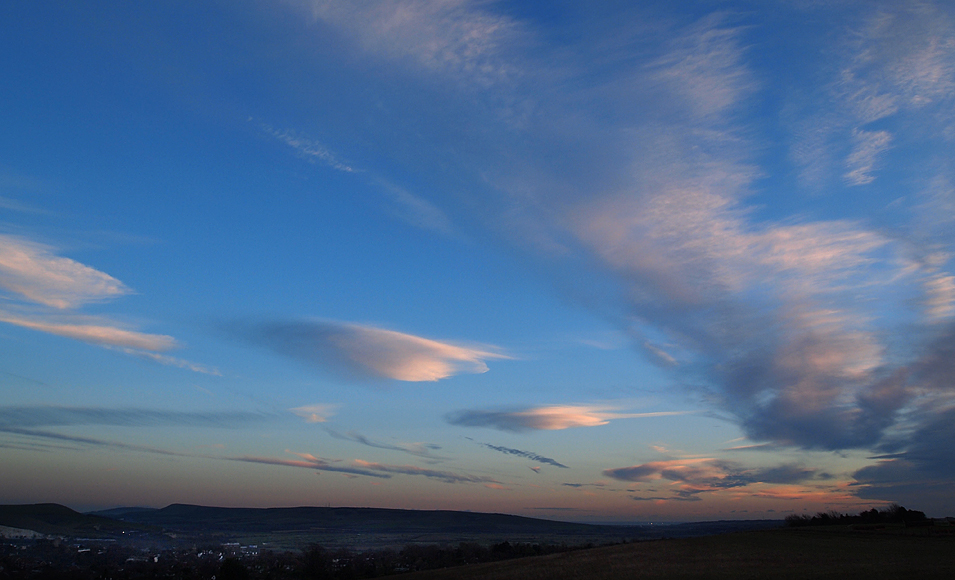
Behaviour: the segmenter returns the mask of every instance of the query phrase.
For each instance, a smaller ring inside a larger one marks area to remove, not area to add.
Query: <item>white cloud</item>
[[[875,179],[871,174],[876,168],[878,156],[889,148],[893,137],[886,131],[865,131],[857,129],[853,131],[853,148],[846,161],[847,171],[844,175],[844,179],[851,185],[862,185],[870,183]]]
[[[885,406],[865,406],[860,402],[885,359],[884,334],[878,324],[877,298],[916,286],[899,244],[855,221],[771,221],[754,217],[758,208],[745,204],[762,172],[747,161],[761,145],[741,137],[749,132],[736,115],[757,85],[747,67],[740,30],[723,26],[712,17],[688,28],[669,46],[671,53],[654,61],[655,66],[635,72],[647,82],[631,81],[635,102],[664,103],[620,133],[609,127],[592,127],[617,149],[604,154],[620,157],[618,150],[630,152],[629,164],[611,179],[582,183],[578,189],[515,189],[511,195],[524,206],[531,197],[554,240],[574,240],[581,255],[612,274],[622,286],[624,325],[655,329],[651,345],[668,343],[667,353],[679,352],[680,369],[703,369],[713,382],[712,398],[738,417],[750,436],[810,446],[834,447],[872,443],[894,411]],[[511,429],[594,425],[606,420],[595,414],[531,413],[463,414],[452,419],[463,424],[507,425]],[[889,146],[889,133],[859,129],[850,174],[858,183],[871,178],[879,155]],[[869,107],[851,120],[883,115],[891,108],[875,89],[851,97]],[[534,174],[532,159],[519,169]],[[840,427],[822,429],[825,420]]]
[[[927,317],[930,321],[938,322],[955,314],[955,276],[942,274],[935,274],[927,278],[924,282],[926,297],[924,303]]]
[[[738,41],[740,30],[722,26],[720,15],[713,15],[705,19],[673,41],[669,53],[655,64],[660,68],[655,77],[669,84],[672,92],[685,98],[694,116],[705,117],[723,114],[736,105],[755,88],[754,80],[746,67],[742,65],[743,53]]]
[[[154,361],[167,366],[171,366],[214,376],[222,376],[220,371],[216,368],[200,364],[174,357],[144,350],[126,347],[121,349],[124,353],[146,359]]]
[[[340,161],[336,155],[320,143],[297,134],[289,130],[279,130],[267,125],[262,125],[262,130],[291,147],[303,158],[310,163],[318,162],[338,170],[348,173],[352,173],[356,170]]]
[[[895,95],[883,92],[884,88],[869,81],[868,75],[859,70],[859,63],[855,62],[851,68],[844,69],[834,89],[835,96],[840,99],[855,118],[856,122],[864,124],[871,123],[895,114],[899,109],[899,98]]]
[[[909,121],[934,138],[945,134],[931,123],[951,124],[953,29],[947,12],[923,3],[882,11],[829,50],[833,57],[815,70],[813,80],[830,79],[816,88],[758,92],[792,76],[769,71],[765,81],[748,65],[765,66],[742,26],[733,25],[730,16],[709,16],[681,30],[647,27],[653,40],[640,44],[631,30],[601,29],[600,67],[575,66],[572,58],[541,61],[541,71],[494,86],[502,109],[526,99],[520,124],[504,111],[478,111],[477,121],[501,123],[507,134],[493,151],[508,153],[508,161],[482,168],[472,203],[487,209],[489,226],[546,255],[549,265],[565,259],[569,278],[586,278],[582,300],[616,320],[622,329],[649,329],[631,336],[655,358],[708,384],[708,396],[737,418],[750,439],[828,449],[873,445],[908,402],[906,390],[881,376],[897,360],[890,328],[922,303],[928,316],[939,316],[951,307],[946,273],[913,265],[905,242],[870,227],[864,219],[819,220],[811,210],[786,219],[777,212],[814,206],[804,199],[775,201],[801,192],[788,190],[785,171],[768,162],[769,177],[754,162],[773,157],[763,117],[780,94],[791,94],[795,104],[783,112],[805,135],[792,154],[819,187],[870,184],[891,153],[910,146]],[[511,34],[519,24],[478,35],[472,60],[439,57],[463,46],[432,27],[450,17],[457,23],[494,21],[493,4],[411,1],[345,5],[312,1],[317,19],[346,31],[344,35],[378,58],[406,63],[443,81],[482,61],[493,70],[517,70],[526,62]],[[466,411],[448,418],[453,422],[509,429],[553,429],[604,424],[609,410],[571,407],[539,408],[512,411]],[[603,293],[580,271],[604,272],[620,285]],[[380,368],[350,359],[352,364],[381,377],[399,374],[395,363]],[[850,11],[854,17],[880,8],[860,5]],[[336,346],[339,356],[360,350]],[[351,332],[367,343],[374,337]],[[596,69],[601,86],[592,85]],[[462,168],[476,165],[465,157]]]
[[[886,92],[897,94],[900,102],[908,106],[919,107],[951,99],[955,91],[955,27],[952,14],[928,2],[914,2],[902,9],[884,10],[872,18],[862,38],[858,60],[878,67],[886,73],[879,79],[886,87]]]
[[[16,317],[0,312],[0,321],[18,326],[103,346],[122,347],[147,351],[165,351],[177,347],[174,337],[164,335],[149,334],[98,324],[74,324],[53,322]]]
[[[364,50],[373,55],[393,61],[407,61],[426,72],[445,74],[470,83],[491,84],[514,74],[514,67],[498,54],[516,33],[517,25],[512,19],[481,9],[480,4],[466,0],[401,0],[336,2],[331,0],[289,0],[292,4],[304,6],[314,18],[335,26],[344,32]]]
[[[895,3],[874,2],[860,5],[862,14],[857,25],[845,27],[843,45],[834,51],[830,83],[825,90],[811,97],[812,112],[798,122],[792,155],[803,168],[803,178],[819,187],[826,174],[840,174],[847,185],[861,185],[872,181],[877,157],[888,149],[891,135],[885,130],[874,130],[869,124],[893,122],[908,131],[950,140],[955,134],[955,17],[939,3],[925,2]],[[844,158],[844,167],[840,170],[838,158]],[[828,102],[835,106],[819,106],[819,102]],[[792,107],[803,107],[794,100]]]
[[[40,306],[15,307],[13,312],[0,310],[0,322],[118,350],[130,355],[168,365],[210,375],[221,375],[217,369],[159,353],[178,347],[176,340],[169,335],[151,334],[123,328],[107,318],[72,315],[63,315],[59,311],[74,309],[90,302],[106,300],[132,292],[122,282],[104,273],[69,259],[56,256],[52,248],[17,237],[0,234],[0,286]]]
[[[60,309],[74,308],[85,303],[113,298],[131,292],[122,282],[104,273],[67,258],[56,256],[49,247],[15,237],[0,234],[0,286],[33,302]]]
[[[687,32],[700,38],[678,42],[673,61],[675,88],[689,112],[671,126],[633,131],[635,152],[630,181],[615,191],[587,191],[555,227],[567,226],[584,248],[624,284],[628,307],[639,324],[660,330],[666,343],[674,345],[687,369],[703,363],[717,379],[715,398],[745,423],[760,418],[751,428],[761,436],[789,440],[823,438],[822,431],[804,424],[807,418],[830,412],[856,414],[854,399],[884,359],[879,333],[872,325],[873,309],[857,300],[858,293],[914,283],[896,262],[900,250],[890,240],[851,221],[757,222],[744,201],[759,171],[745,163],[747,142],[733,137],[734,108],[749,96],[750,82],[733,32],[712,33],[703,25]],[[861,132],[854,177],[861,181],[873,170],[876,155],[888,145],[888,133]],[[693,62],[707,62],[711,54],[728,65],[698,71]],[[844,442],[848,434],[826,433],[828,437]]]

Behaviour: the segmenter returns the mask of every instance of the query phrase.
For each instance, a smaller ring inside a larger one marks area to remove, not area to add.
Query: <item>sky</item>
[[[534,3],[478,0],[204,0],[148,2],[38,0],[0,5],[0,503],[56,502],[81,510],[177,503],[257,507],[312,505],[471,510],[593,523],[768,518],[827,510],[850,512],[896,503],[937,516],[955,515],[955,99],[955,4],[947,1],[619,1]]]

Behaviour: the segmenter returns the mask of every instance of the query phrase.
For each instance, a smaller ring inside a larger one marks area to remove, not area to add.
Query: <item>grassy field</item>
[[[853,531],[846,528],[818,529],[780,529],[695,538],[660,540],[619,545],[541,557],[415,573],[404,577],[410,580],[476,579],[501,580],[553,580],[564,579],[619,580],[623,578],[674,579],[687,578],[737,579],[762,578],[782,579],[831,578],[836,579],[955,578],[955,536],[946,530],[905,530]]]

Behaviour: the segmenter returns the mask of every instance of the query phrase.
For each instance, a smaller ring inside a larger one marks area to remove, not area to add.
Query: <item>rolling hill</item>
[[[146,533],[152,532],[158,529],[151,526],[125,522],[103,516],[80,513],[59,504],[48,503],[46,504],[9,505],[0,505],[0,526],[29,530],[51,536],[85,537],[92,538],[107,538],[121,535],[131,531]]]
[[[178,543],[227,542],[262,545],[277,550],[297,550],[314,543],[328,547],[360,550],[399,547],[409,544],[435,544],[454,545],[464,541],[488,544],[505,541],[531,543],[563,544],[568,546],[593,545],[668,537],[685,537],[782,526],[782,521],[729,521],[647,526],[594,525],[546,520],[510,515],[438,510],[412,510],[338,507],[230,508],[175,504],[162,508],[118,508],[85,514],[57,504],[0,505],[0,526],[30,530],[53,536],[123,539],[135,535],[142,541],[148,535],[166,542],[173,539]]]
[[[955,574],[955,534],[933,535],[922,531],[911,534],[855,532],[843,527],[838,529],[797,530],[781,529],[632,543],[550,555],[413,573],[402,577],[408,580],[618,580],[622,578],[665,579],[747,579],[804,580],[808,578],[837,578],[841,580],[883,578],[951,579]]]

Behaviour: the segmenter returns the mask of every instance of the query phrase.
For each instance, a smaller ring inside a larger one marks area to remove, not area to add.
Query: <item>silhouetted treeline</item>
[[[813,516],[792,514],[785,518],[786,525],[791,527],[858,524],[889,524],[918,525],[932,522],[922,511],[910,510],[896,504],[894,504],[886,508],[880,509],[873,508],[855,515],[845,514],[834,511],[820,512]]]

